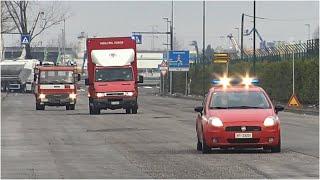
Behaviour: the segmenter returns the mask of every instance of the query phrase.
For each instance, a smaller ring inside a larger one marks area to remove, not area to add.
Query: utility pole
[[[253,31],[254,29],[253,36],[253,73],[255,77],[256,75],[256,68],[255,70],[256,66],[255,68],[256,54],[256,40],[255,42],[256,34],[256,1],[254,0],[254,18],[253,16],[254,20],[253,19],[254,23],[254,27]]]
[[[173,40],[173,32],[174,34],[173,29],[174,23],[173,18],[174,20],[173,16],[174,18],[174,4],[173,0],[172,0],[171,5],[171,18],[170,33],[170,50],[172,51],[174,49],[173,42],[174,38]],[[172,88],[173,84],[172,82],[173,80],[173,73],[171,70],[169,74],[170,76],[170,94],[174,93],[173,92],[173,86]]]
[[[204,78],[205,72],[204,73],[205,69],[205,0],[203,2],[203,45],[202,60],[202,92],[204,98],[205,96],[205,82]]]
[[[241,24],[241,60],[243,60],[243,31],[244,23],[243,25],[244,21],[244,13],[242,13]]]

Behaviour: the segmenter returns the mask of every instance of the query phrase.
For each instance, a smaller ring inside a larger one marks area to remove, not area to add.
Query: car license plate
[[[113,101],[112,100],[111,105],[119,105],[121,103],[118,101]]]
[[[252,133],[235,133],[235,138],[252,138]]]

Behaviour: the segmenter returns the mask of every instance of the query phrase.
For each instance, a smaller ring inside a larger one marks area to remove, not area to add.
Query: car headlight
[[[105,95],[105,93],[96,93],[96,96],[99,97],[104,97]]]
[[[209,119],[209,123],[210,122],[212,126],[218,127],[222,127],[223,125],[222,121],[220,121],[222,120],[217,117],[210,117]]]
[[[127,96],[133,96],[134,93],[132,92],[124,92],[124,95]]]
[[[47,96],[44,94],[40,94],[39,97],[41,99],[43,99]]]
[[[74,99],[76,99],[77,94],[71,93],[73,94],[69,94],[69,98]]]
[[[273,126],[275,125],[277,120],[278,120],[278,117],[276,116],[271,116],[267,117],[264,121],[264,126],[268,127]]]

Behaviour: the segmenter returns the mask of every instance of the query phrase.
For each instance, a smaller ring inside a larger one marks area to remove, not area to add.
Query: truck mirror
[[[79,74],[77,74],[77,81],[80,81],[81,79],[81,75]]]
[[[89,85],[89,81],[87,77],[85,80],[85,85]]]
[[[143,81],[143,77],[144,76],[140,75],[138,77],[138,83],[143,83],[144,79]]]

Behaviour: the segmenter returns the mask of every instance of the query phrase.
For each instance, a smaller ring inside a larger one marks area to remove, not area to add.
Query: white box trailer
[[[33,92],[34,87],[33,86],[34,67],[38,64],[39,64],[39,61],[35,59],[25,59],[21,60],[5,60],[0,62],[1,70],[1,90],[4,91],[12,91],[29,92]]]

